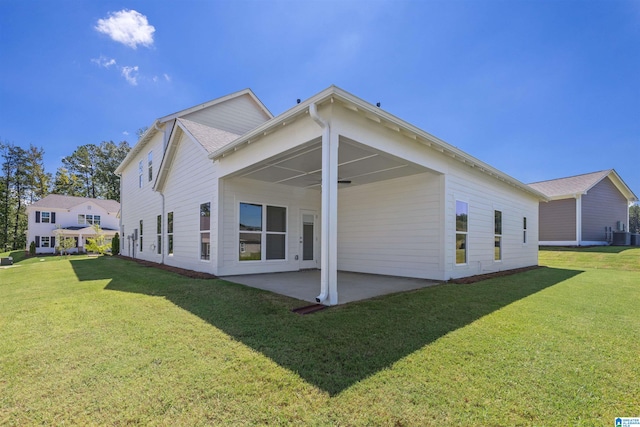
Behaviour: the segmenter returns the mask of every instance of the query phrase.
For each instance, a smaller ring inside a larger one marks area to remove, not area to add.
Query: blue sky
[[[30,143],[45,148],[47,170],[54,173],[63,157],[80,145],[106,140],[135,142],[137,129],[150,125],[155,118],[249,87],[275,115],[333,84],[372,103],[381,102],[383,109],[417,126],[522,181],[530,182],[614,168],[638,196],[640,192],[640,0],[568,1],[530,0],[374,1],[214,1],[60,1],[0,0],[0,140],[26,146]]]

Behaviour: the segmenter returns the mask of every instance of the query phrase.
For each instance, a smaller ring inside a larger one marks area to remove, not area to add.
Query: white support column
[[[576,199],[576,237],[577,245],[580,246],[582,241],[582,196],[577,194]]]
[[[311,104],[309,108],[310,117],[323,129],[322,138],[322,167],[321,200],[321,294],[315,299],[320,303],[334,305],[338,304],[337,279],[337,237],[338,163],[338,133],[332,129],[330,123],[321,118],[318,114],[315,104]]]
[[[337,273],[337,233],[338,211],[338,157],[339,141],[337,132],[331,130],[327,149],[328,171],[327,175],[323,175],[322,191],[327,193],[328,205],[325,210],[324,204],[322,208],[323,215],[328,214],[328,228],[326,237],[328,244],[328,252],[327,256],[328,262],[327,270],[328,280],[328,288],[329,292],[328,296],[329,304],[334,305],[338,304]],[[323,170],[326,168],[323,163]]]

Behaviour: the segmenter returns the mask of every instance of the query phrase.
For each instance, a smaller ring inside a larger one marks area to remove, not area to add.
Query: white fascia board
[[[114,172],[117,175],[121,175],[125,167],[130,163],[131,159],[135,157],[146,145],[153,137],[158,131],[157,127],[161,123],[157,120],[155,120],[150,127],[147,128],[147,129],[131,149],[125,158],[117,168]]]
[[[351,110],[364,113],[367,117],[376,118],[386,126],[423,143],[471,167],[478,169],[482,172],[534,196],[542,201],[549,201],[547,196],[523,183],[436,137],[381,109],[335,86],[330,87],[279,115],[224,147],[210,154],[209,158],[215,161],[228,154],[235,152],[242,146],[259,138],[268,133],[274,131],[276,127],[287,123],[302,114],[307,114],[309,106],[313,103],[319,104],[328,100],[344,102]]]
[[[625,196],[630,203],[638,202],[638,198],[624,181],[617,173],[613,168],[609,175],[609,177],[622,194]]]

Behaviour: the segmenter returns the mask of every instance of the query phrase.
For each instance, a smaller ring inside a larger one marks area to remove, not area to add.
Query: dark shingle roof
[[[529,184],[529,186],[551,198],[555,197],[566,196],[577,194],[583,194],[611,173],[612,169],[562,178],[538,182]]]

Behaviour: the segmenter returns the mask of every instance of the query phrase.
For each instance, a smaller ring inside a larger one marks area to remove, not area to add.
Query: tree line
[[[50,194],[57,194],[105,199],[120,200],[120,188],[119,177],[113,173],[131,149],[127,141],[123,141],[117,144],[112,141],[104,141],[98,145],[88,144],[80,146],[71,154],[62,159],[62,164],[53,175],[45,170],[44,159],[44,149],[31,145],[26,148],[7,142],[0,141],[0,252],[25,248],[27,223],[26,206]]]

